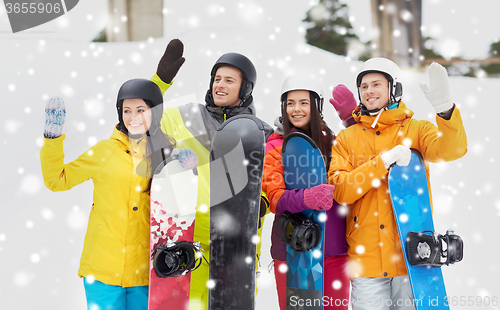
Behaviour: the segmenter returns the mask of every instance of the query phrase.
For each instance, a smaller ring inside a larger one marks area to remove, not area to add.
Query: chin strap
[[[377,124],[381,114],[382,114],[383,111],[394,109],[398,107],[399,107],[399,102],[394,102],[390,103],[383,108],[376,110],[366,110],[366,106],[364,109],[362,108],[362,113],[366,115],[375,116],[377,117],[375,119],[371,126],[371,128],[375,128],[376,124]]]
[[[379,110],[379,111],[372,114],[370,112],[370,115],[375,116],[376,114],[376,117],[374,121],[371,126],[372,128],[376,128],[375,127],[383,111],[387,110],[387,107],[384,108]]]

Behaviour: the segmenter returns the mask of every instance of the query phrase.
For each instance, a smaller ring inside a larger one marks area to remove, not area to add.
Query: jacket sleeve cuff
[[[438,112],[438,116],[446,120],[450,120],[452,115],[455,108],[455,104],[453,104],[452,108],[446,111],[439,113]]]
[[[56,138],[46,138],[43,134],[43,145],[46,146],[51,147],[57,145],[62,144],[64,139],[65,139],[65,134],[62,134],[62,135]]]
[[[276,209],[276,214],[280,215],[287,211],[293,213],[298,213],[303,211],[307,209],[307,207],[304,203],[303,195],[304,189],[295,189],[291,190],[285,190],[284,192],[278,201]]]
[[[170,83],[166,83],[163,81],[162,81],[160,77],[155,73],[153,77],[150,80],[154,82],[160,89],[162,93],[163,96],[168,89],[173,83],[173,81]]]

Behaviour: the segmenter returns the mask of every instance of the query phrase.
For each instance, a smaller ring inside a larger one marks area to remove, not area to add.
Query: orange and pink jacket
[[[268,139],[266,144],[264,168],[262,188],[267,194],[269,201],[270,209],[275,215],[271,236],[271,254],[272,258],[277,260],[286,261],[286,243],[282,242],[276,234],[276,227],[279,220],[284,212],[298,213],[308,208],[304,205],[303,195],[304,189],[287,190],[284,181],[282,162],[282,145],[284,140],[283,136],[277,133],[273,133]],[[345,238],[345,216],[339,214],[339,210],[340,206],[334,201],[332,208],[326,212],[327,216],[327,220],[325,226],[325,257],[336,255],[343,255],[347,254],[347,244]]]

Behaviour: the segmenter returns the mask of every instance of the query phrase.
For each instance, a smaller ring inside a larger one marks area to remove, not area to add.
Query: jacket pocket
[[[359,224],[360,219],[359,216],[361,205],[358,201],[348,214],[346,224],[346,237],[350,236],[354,229],[356,224]]]

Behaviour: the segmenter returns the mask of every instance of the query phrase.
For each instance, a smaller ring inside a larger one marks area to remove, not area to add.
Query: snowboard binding
[[[203,250],[198,242],[190,242],[184,241],[178,242],[168,241],[166,245],[161,245],[156,247],[152,255],[153,266],[157,276],[161,278],[181,276],[193,271],[197,269],[201,264],[202,260],[201,258],[205,259],[201,252]]]
[[[456,263],[461,261],[463,257],[463,242],[460,236],[454,234],[453,230],[448,230],[445,235],[443,235],[430,231],[424,231],[419,233],[409,232],[407,238],[407,248],[409,261],[412,266],[439,267]]]
[[[313,248],[317,247],[319,244],[321,236],[321,228],[315,221],[306,217],[299,213],[292,214],[286,210],[277,224],[276,232],[278,236],[283,242],[288,243],[293,251],[302,252],[306,252]]]

